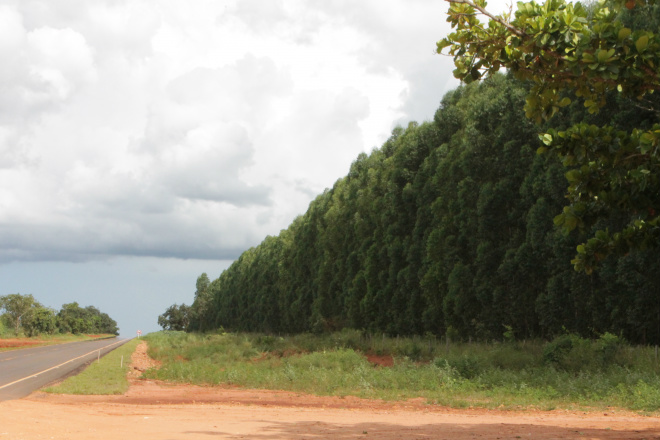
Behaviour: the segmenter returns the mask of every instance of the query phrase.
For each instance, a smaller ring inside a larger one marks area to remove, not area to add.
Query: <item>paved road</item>
[[[85,364],[113,350],[130,339],[109,339],[78,342],[4,352],[0,353],[0,401],[21,398],[73,372]]]

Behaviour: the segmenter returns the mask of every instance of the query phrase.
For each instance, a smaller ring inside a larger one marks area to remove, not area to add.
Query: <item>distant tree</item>
[[[208,275],[206,273],[202,273],[198,278],[196,284],[195,298],[190,310],[190,323],[189,330],[202,331],[208,329],[210,322],[210,315],[212,311],[212,300],[211,293],[209,288],[210,282]]]
[[[75,334],[86,333],[99,333],[118,334],[119,331],[116,322],[107,314],[102,312],[94,306],[80,307],[77,302],[64,304],[57,315],[57,324],[61,333],[71,333]]]
[[[63,304],[61,309],[57,315],[57,322],[60,332],[78,334],[87,332],[85,317],[86,313],[85,309],[81,308],[77,302],[72,302],[74,303]]]
[[[119,329],[115,320],[111,318],[108,314],[104,313],[100,313],[99,318],[98,327],[97,329],[98,333],[119,335]]]
[[[158,323],[164,330],[185,331],[188,329],[190,321],[190,307],[184,304],[178,305],[173,303],[163,314],[158,317]]]
[[[59,312],[43,306],[30,295],[13,294],[0,297],[0,308],[6,311],[1,317],[7,325],[14,328],[14,333],[18,336],[21,326],[29,337],[44,333],[51,334],[59,330],[62,333],[100,333],[119,334],[117,323],[105,313],[100,312],[96,307],[90,306],[83,308],[76,302],[64,304]]]
[[[55,312],[52,309],[44,307],[38,307],[32,309],[22,320],[22,325],[27,336],[35,336],[41,334],[53,334],[57,329],[57,321]]]
[[[15,334],[18,335],[22,319],[25,319],[30,312],[34,309],[40,307],[40,305],[31,294],[27,295],[22,295],[18,293],[16,294],[11,294],[0,297],[0,308],[4,309],[8,320],[14,328]]]

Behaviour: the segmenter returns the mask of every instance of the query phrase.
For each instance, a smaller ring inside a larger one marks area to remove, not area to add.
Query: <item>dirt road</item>
[[[318,397],[286,392],[166,385],[134,378],[129,393],[121,396],[60,396],[37,393],[25,399],[0,403],[0,440],[64,439],[71,440],[86,439],[150,439],[167,440],[190,439],[295,439],[542,439],[660,439],[660,418],[645,417],[618,411],[604,413],[532,412],[512,412],[477,410],[455,410],[428,406],[419,400],[397,403],[363,400],[355,398]]]

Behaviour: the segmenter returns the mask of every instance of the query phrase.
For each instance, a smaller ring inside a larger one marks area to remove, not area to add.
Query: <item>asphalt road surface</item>
[[[32,392],[68,375],[90,362],[120,346],[130,339],[108,339],[78,342],[9,351],[0,353],[0,401],[15,399],[27,396]]]

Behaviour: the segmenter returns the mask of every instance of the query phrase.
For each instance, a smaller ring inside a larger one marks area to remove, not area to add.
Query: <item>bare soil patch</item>
[[[129,381],[133,386],[139,380],[142,373],[151,368],[160,368],[160,362],[149,357],[147,353],[148,346],[146,342],[142,340],[137,346],[131,357],[131,369],[129,370],[128,377]]]
[[[392,367],[394,364],[394,358],[390,355],[385,355],[367,354],[366,357],[368,361],[372,364],[376,366],[385,367]]]
[[[62,340],[54,339],[49,340],[33,339],[24,337],[22,338],[8,338],[4,339],[0,338],[0,349],[12,349],[28,347],[51,344],[58,344],[68,342],[75,342],[73,341]],[[94,339],[113,337],[113,335],[103,334],[95,334],[91,335],[85,335]]]
[[[0,348],[14,348],[31,346],[35,345],[44,344],[45,342],[41,340],[30,339],[20,338],[12,338],[10,339],[0,339]]]
[[[251,390],[228,387],[202,387],[186,385],[172,385],[139,378],[141,371],[158,366],[146,354],[146,345],[140,344],[132,360],[131,387],[124,396],[71,396],[36,393],[23,400],[0,402],[0,439],[140,439],[290,439],[294,440],[311,439],[499,439],[660,439],[660,417],[646,417],[623,411],[609,411],[605,413],[554,411],[498,411],[477,409],[459,410],[427,405],[422,399],[394,402],[361,399],[352,397],[322,397],[281,391]]]

